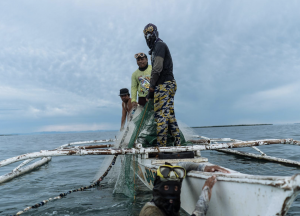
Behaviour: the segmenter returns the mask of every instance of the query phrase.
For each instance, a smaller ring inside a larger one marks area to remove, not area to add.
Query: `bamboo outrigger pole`
[[[58,149],[60,149],[68,146],[77,145],[86,144],[101,143],[113,142],[117,140],[115,139],[107,139],[103,140],[95,140],[87,141],[73,142],[66,144],[63,145],[57,148]]]
[[[238,151],[229,149],[219,149],[216,151],[227,153],[239,155],[243,156],[248,157],[259,159],[271,161],[281,163],[292,165],[300,166],[300,162],[292,160],[285,159],[274,157],[269,156],[265,155],[259,155],[251,153],[243,152]]]
[[[0,184],[8,181],[14,178],[24,174],[33,170],[47,163],[51,160],[51,157],[45,157],[40,160],[32,164],[25,167],[24,168],[19,166],[13,170],[13,171],[2,176],[0,176]],[[29,161],[25,161],[26,163],[20,165],[24,165],[30,162],[32,160],[27,160]]]
[[[112,144],[107,144],[105,145],[97,145],[83,146],[71,147],[71,148],[69,147],[65,147],[61,149],[58,150],[65,150],[80,149],[89,149],[104,148],[110,148],[115,146]]]
[[[267,140],[246,141],[230,143],[225,143],[206,145],[181,146],[168,147],[164,147],[156,148],[158,147],[140,148],[135,148],[113,149],[74,149],[68,150],[64,149],[58,150],[44,150],[37,152],[25,154],[4,160],[0,162],[0,167],[5,166],[12,163],[33,158],[45,157],[60,156],[71,156],[94,155],[114,155],[137,154],[142,154],[162,152],[181,152],[188,151],[209,150],[213,150],[231,148],[247,147],[264,145],[277,144],[293,144],[298,145],[300,142],[292,139],[265,139]]]

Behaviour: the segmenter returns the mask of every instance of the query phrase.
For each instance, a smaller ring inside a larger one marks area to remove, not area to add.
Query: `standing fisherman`
[[[131,100],[133,107],[136,107],[138,103],[139,104],[139,105],[144,106],[146,103],[146,96],[147,96],[150,84],[150,78],[152,67],[151,65],[148,65],[148,59],[146,54],[142,53],[138,53],[134,55],[134,56],[139,67],[132,75],[131,82],[131,93],[132,95]],[[138,93],[138,102],[137,101],[137,91]]]
[[[144,34],[147,44],[150,49],[149,53],[151,56],[151,60],[152,68],[151,75],[149,92],[147,98],[153,97],[154,92],[154,102],[155,120],[157,123],[157,146],[166,146],[167,140],[168,127],[169,127],[173,137],[175,137],[175,143],[178,147],[180,144],[180,132],[175,115],[174,108],[174,99],[175,93],[177,89],[177,85],[173,73],[173,64],[171,55],[168,46],[159,38],[159,34],[157,28],[154,24],[149,23],[144,29]]]

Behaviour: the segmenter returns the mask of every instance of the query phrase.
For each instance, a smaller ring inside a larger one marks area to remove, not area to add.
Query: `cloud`
[[[271,112],[275,110],[289,109],[289,107],[298,107],[300,104],[300,98],[298,97],[300,90],[300,83],[294,83],[292,84],[286,85],[262,91],[260,91],[244,96],[237,101],[233,106],[235,109],[239,109],[254,110],[258,112],[267,112],[265,111]]]
[[[6,110],[6,113],[1,116],[0,112],[0,118],[16,117],[16,112],[18,116],[39,118],[55,116],[74,116],[87,113],[100,108],[107,108],[114,109],[115,107],[119,107],[117,103],[98,98],[87,98],[62,89],[50,89],[52,88],[45,89],[39,88],[21,87],[17,88],[9,86],[0,86],[0,99],[2,102],[0,108]]]
[[[175,109],[178,117],[189,125],[231,124],[240,121],[289,121],[298,113],[294,107],[299,106],[297,94],[300,90],[295,85],[300,82],[299,73],[300,65],[298,43],[300,28],[299,1],[260,0],[246,1],[235,0],[195,1],[160,1],[144,1],[137,4],[134,0],[122,1],[50,1],[38,1],[30,0],[25,2],[0,2],[0,47],[0,76],[0,129],[14,131],[17,125],[29,125],[23,130],[34,130],[46,124],[53,125],[63,125],[100,124],[107,122],[118,125],[121,113],[118,92],[123,86],[130,89],[131,75],[137,68],[133,54],[148,51],[142,31],[145,25],[150,22],[157,25],[162,39],[168,44],[174,63],[174,73],[178,88],[175,98]],[[284,109],[289,116],[276,112]]]

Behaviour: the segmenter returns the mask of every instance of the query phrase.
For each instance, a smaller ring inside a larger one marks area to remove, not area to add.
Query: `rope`
[[[136,167],[134,166],[136,166],[136,162],[134,161],[133,167],[134,171],[133,170],[134,180],[134,202],[136,200],[136,196],[135,189],[136,182],[135,178],[136,174],[135,171]],[[134,157],[133,155],[132,157]]]
[[[100,182],[103,181],[103,180],[111,169],[112,167],[115,163],[118,155],[115,155],[111,163],[108,168],[100,178],[92,184],[88,186],[79,188],[74,190],[71,190],[65,193],[61,193],[60,195],[53,198],[49,198],[48,200],[43,200],[43,201],[32,206],[30,206],[26,208],[22,211],[20,211],[14,215],[10,215],[13,216],[17,216],[22,214],[26,212],[31,209],[37,208],[44,205],[48,202],[51,201],[65,197],[69,194],[73,192],[82,191],[86,190],[87,189],[92,188],[96,186],[100,186]]]
[[[153,148],[157,149],[158,153],[161,153],[160,152],[159,146],[156,146]],[[159,154],[158,154],[156,155],[156,159],[158,159],[159,158]]]

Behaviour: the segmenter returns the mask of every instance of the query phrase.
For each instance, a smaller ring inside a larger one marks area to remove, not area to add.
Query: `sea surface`
[[[33,171],[6,183],[0,184],[0,215],[13,215],[27,207],[31,206],[48,198],[57,196],[63,192],[89,185],[102,162],[105,156],[65,156],[61,157],[53,157],[51,162]],[[103,216],[110,215],[133,215],[137,216],[143,205],[151,199],[151,191],[148,191],[144,188],[140,188],[135,201],[122,194],[113,194],[114,184],[106,184],[99,188],[94,188],[86,191],[73,193],[62,199],[50,202],[45,205],[35,209],[30,210],[22,215],[59,215],[63,216],[76,215],[99,215]],[[0,136],[0,161],[12,157],[26,153],[44,150],[50,150],[62,145],[70,142],[94,140],[114,138],[118,131],[110,131],[108,132],[88,132],[45,134]],[[274,138],[292,138],[296,140],[300,140],[300,124],[290,124],[286,125],[276,125],[229,127],[201,128],[194,129],[194,134],[200,135],[212,138],[232,138],[242,140],[252,140]],[[211,163],[223,166],[243,173],[259,175],[267,175],[290,176],[300,172],[300,168],[227,154],[214,151],[202,151],[202,156],[207,157]],[[300,146],[284,145],[270,145],[258,147],[268,155],[288,159],[299,161]],[[298,196],[289,211],[287,215],[300,215],[300,196]],[[16,163],[5,167],[0,167],[0,175],[6,174],[16,167],[20,163]],[[250,148],[242,148],[237,150],[258,153]],[[188,215],[182,211],[181,215]]]

